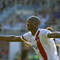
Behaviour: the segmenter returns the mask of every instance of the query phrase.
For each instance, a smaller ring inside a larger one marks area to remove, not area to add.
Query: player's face
[[[33,31],[33,26],[34,28],[33,24],[29,23],[27,23],[27,29],[31,31],[32,29]]]

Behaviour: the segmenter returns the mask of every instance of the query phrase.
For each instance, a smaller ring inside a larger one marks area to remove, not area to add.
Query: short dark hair
[[[30,23],[34,25],[39,26],[40,24],[40,18],[36,16],[32,16],[27,19],[27,23]]]

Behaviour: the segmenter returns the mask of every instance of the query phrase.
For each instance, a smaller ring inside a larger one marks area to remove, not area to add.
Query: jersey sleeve
[[[56,47],[57,46],[59,46],[60,48],[60,39],[59,38],[55,38]]]
[[[26,33],[21,36],[21,37],[23,40],[30,41],[31,33],[29,32]]]
[[[41,29],[39,36],[43,36],[47,37],[48,34],[52,32],[46,29]]]

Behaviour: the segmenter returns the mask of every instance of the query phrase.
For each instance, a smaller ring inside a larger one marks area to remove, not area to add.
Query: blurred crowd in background
[[[2,34],[6,35],[6,34],[10,35],[11,34],[16,35],[20,35],[26,32],[27,32],[26,25],[26,19],[30,16],[34,15],[39,17],[41,21],[41,25],[40,26],[41,28],[45,28],[49,26],[59,26],[59,30],[60,28],[60,4],[59,6],[60,2],[59,0],[0,0],[0,36],[1,34],[4,35]],[[18,51],[15,56],[15,60],[39,60],[39,56],[34,53],[32,54],[30,53],[34,52],[31,48],[31,50],[27,48],[23,47],[21,50],[21,54],[20,55]],[[6,50],[1,48],[2,44],[0,47],[0,59],[6,60],[4,59],[9,60],[5,58],[9,58],[6,56],[8,56],[8,52],[6,48]]]
[[[8,49],[1,49],[0,47],[0,60],[7,60],[8,58]]]
[[[0,13],[5,9],[14,5],[15,4],[14,1],[16,0],[0,0]]]

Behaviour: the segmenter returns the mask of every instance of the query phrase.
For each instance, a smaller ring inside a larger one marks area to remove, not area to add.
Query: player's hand
[[[22,41],[26,47],[32,47],[32,44],[28,41],[26,41],[22,39]]]
[[[24,45],[27,47],[32,47],[32,44],[30,42],[26,41],[25,40]]]
[[[24,46],[28,48],[30,47],[25,43],[24,42]]]

